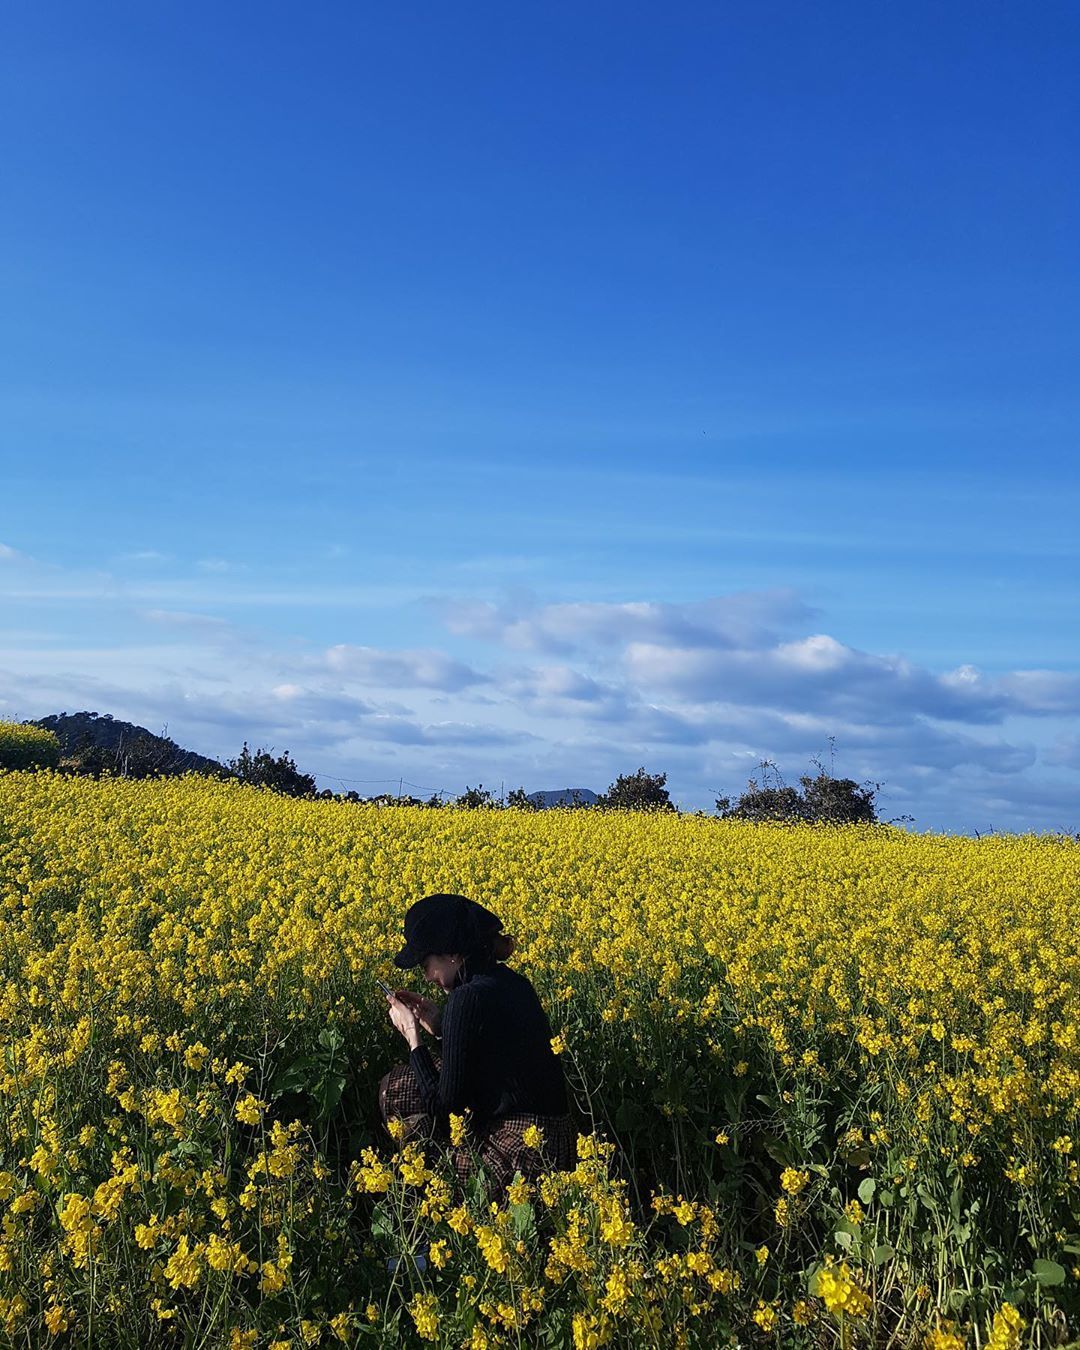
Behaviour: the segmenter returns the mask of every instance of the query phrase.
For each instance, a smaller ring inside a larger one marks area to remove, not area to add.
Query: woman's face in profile
[[[448,991],[452,989],[456,980],[461,963],[460,957],[453,954],[431,954],[425,958],[422,968],[426,979],[430,982],[436,984],[441,988]]]

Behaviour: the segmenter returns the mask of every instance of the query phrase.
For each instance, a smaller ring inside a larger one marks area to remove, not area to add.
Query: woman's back
[[[552,1033],[550,1023],[529,979],[505,965],[498,962],[475,974],[453,990],[447,1002],[442,1026],[443,1077],[451,1082],[459,1080],[458,1100],[467,1100],[478,1123],[522,1112],[556,1116],[567,1112],[567,1098],[562,1066],[550,1045]]]

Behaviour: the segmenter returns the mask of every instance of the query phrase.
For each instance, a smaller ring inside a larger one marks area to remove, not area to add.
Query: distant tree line
[[[182,749],[164,733],[158,737],[144,728],[96,713],[60,714],[34,722],[0,724],[0,770],[44,768],[93,776],[111,775],[140,779],[196,772],[295,797],[392,806],[455,807],[463,809],[543,810],[541,801],[520,786],[498,797],[481,783],[450,799],[438,792],[426,799],[383,793],[365,798],[353,790],[342,793],[317,789],[315,776],[301,771],[287,750],[275,755],[272,747],[251,749],[246,741],[237,757],[222,763]],[[804,823],[836,824],[879,823],[875,799],[881,785],[836,776],[815,758],[816,775],[801,775],[798,789],[785,783],[775,765],[767,759],[759,763],[760,777],[752,777],[739,797],[717,796],[715,806],[719,818],[783,824]],[[667,786],[667,773],[648,773],[643,765],[632,773],[620,774],[601,795],[588,802],[572,791],[560,805],[565,809],[675,813]]]
[[[800,776],[800,790],[785,785],[772,761],[764,760],[760,762],[761,780],[751,777],[745,790],[736,798],[717,796],[716,811],[721,818],[786,824],[803,823],[838,824],[879,823],[875,801],[881,785],[836,777],[817,761],[818,774]],[[660,813],[676,812],[666,785],[667,773],[648,773],[643,765],[634,772],[620,775],[593,803],[570,800],[563,809],[616,810]],[[503,800],[481,785],[468,788],[450,804],[467,809],[543,809],[520,787],[514,789]],[[409,804],[444,805],[435,797],[425,804],[413,798]]]

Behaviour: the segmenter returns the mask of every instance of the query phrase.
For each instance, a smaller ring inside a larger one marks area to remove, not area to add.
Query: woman
[[[502,920],[477,903],[460,895],[433,894],[415,902],[404,916],[405,944],[393,960],[402,970],[421,965],[426,979],[450,993],[443,1012],[433,1001],[401,988],[390,998],[389,1017],[410,1046],[409,1063],[396,1065],[380,1082],[379,1104],[383,1123],[403,1119],[406,1139],[418,1136],[449,1140],[449,1115],[470,1113],[466,1142],[451,1149],[455,1170],[461,1182],[471,1175],[474,1151],[490,1173],[489,1200],[501,1200],[516,1171],[531,1181],[543,1170],[574,1168],[576,1135],[570,1116],[562,1065],[551,1047],[551,1026],[530,981],[503,963],[513,950],[515,939],[502,932]],[[421,1040],[421,1027],[441,1042],[441,1053],[433,1056]],[[530,1125],[542,1132],[539,1148],[526,1143],[524,1136]]]

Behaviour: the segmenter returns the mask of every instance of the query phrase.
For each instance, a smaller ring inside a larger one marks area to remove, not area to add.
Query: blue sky
[[[740,788],[763,756],[793,781],[836,738],[836,771],[883,782],[881,809],[926,829],[1080,829],[1080,646],[1077,607],[1080,17],[1072,4],[847,4],[412,6],[103,3],[90,9],[10,6],[0,20],[0,716],[89,708],[142,722],[210,755],[235,755],[243,739],[288,749],[324,783],[398,778],[453,793],[471,784],[602,788],[624,769],[667,770],[675,799],[693,809]]]

